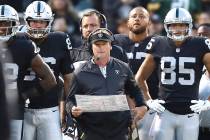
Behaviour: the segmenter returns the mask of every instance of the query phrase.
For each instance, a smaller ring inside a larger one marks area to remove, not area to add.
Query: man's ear
[[[112,50],[112,46],[111,42],[109,42],[110,46],[110,50]]]

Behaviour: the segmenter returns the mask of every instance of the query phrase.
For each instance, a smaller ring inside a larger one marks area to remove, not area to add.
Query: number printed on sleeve
[[[210,50],[210,40],[208,38],[207,40],[206,38],[205,43],[208,47]]]
[[[67,34],[66,42],[68,50],[72,49],[72,45],[69,37]]]

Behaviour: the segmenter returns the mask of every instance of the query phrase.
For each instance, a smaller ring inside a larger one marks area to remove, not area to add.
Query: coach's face
[[[82,35],[84,39],[87,39],[90,33],[95,30],[99,28],[100,28],[100,21],[98,17],[96,17],[98,16],[94,14],[92,15],[83,17],[81,25]]]
[[[147,28],[150,22],[149,17],[149,13],[143,9],[141,8],[136,8],[130,11],[132,12],[129,13],[128,26],[129,30],[134,33],[136,34],[140,34],[146,31]]]
[[[110,50],[112,49],[111,44],[111,42],[107,41],[97,41],[92,44],[92,48],[94,56],[101,59],[108,58],[110,57]]]

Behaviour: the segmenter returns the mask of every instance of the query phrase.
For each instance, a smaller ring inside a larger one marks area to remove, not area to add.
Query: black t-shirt
[[[188,37],[183,43],[180,47],[176,47],[173,41],[168,37],[158,37],[152,38],[150,42],[147,47],[147,52],[153,55],[156,63],[160,79],[160,93],[159,91],[160,98],[166,101],[166,108],[175,113],[181,114],[192,113],[189,106],[191,105],[190,100],[198,100],[198,92],[200,79],[202,74],[203,64],[202,60],[204,55],[210,52],[210,42],[207,38],[193,37]]]
[[[27,70],[31,65],[32,60],[37,54],[34,43],[30,40],[23,34],[18,34],[16,35],[11,37],[7,43],[4,47],[1,47],[1,58],[4,66],[5,76],[7,83],[7,97],[9,109],[8,109],[10,116],[11,114],[12,119],[22,119],[23,115],[24,105],[24,101],[21,97],[19,92],[20,92],[23,87],[23,82],[22,82]]]
[[[125,51],[129,60],[129,65],[134,74],[136,74],[139,68],[143,62],[145,58],[146,54],[145,50],[147,45],[150,40],[152,36],[150,36],[146,37],[143,41],[139,42],[133,42],[132,39],[131,41],[127,35],[117,34],[115,35],[114,36],[115,40],[114,44],[116,44],[122,47]],[[157,71],[154,71],[147,81],[147,82],[151,96],[154,99],[158,98],[159,81],[157,73]]]
[[[74,69],[69,51],[72,49],[71,42],[69,37],[67,34],[60,32],[53,32],[48,34],[46,38],[41,42],[37,43],[38,42],[34,42],[37,44],[37,49],[39,50],[39,54],[42,56],[43,60],[47,63],[54,73],[55,76],[57,80],[60,74],[64,75],[67,74],[72,73]],[[29,108],[46,108],[56,106],[58,105],[58,93],[56,92],[54,93],[48,94],[35,98],[28,99],[30,100]],[[39,81],[34,72],[29,69],[27,74],[24,79],[25,89],[32,87]]]

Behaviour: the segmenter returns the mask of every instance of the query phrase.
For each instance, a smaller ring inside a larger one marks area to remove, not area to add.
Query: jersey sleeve
[[[158,45],[158,38],[154,37],[153,36],[147,45],[145,51],[147,52],[145,53],[153,54],[151,55],[156,56],[157,54],[156,50],[157,51],[156,49]]]
[[[207,53],[209,53],[210,51],[210,39],[206,38],[201,38],[201,45],[199,46],[202,46],[202,50],[204,54]]]
[[[61,65],[61,72],[63,75],[68,74],[73,72],[74,70],[73,62],[71,58],[70,51],[72,48],[70,38],[68,34],[65,34],[63,37],[64,41],[63,39],[64,44],[63,45],[64,49],[63,47],[64,54]]]
[[[160,52],[161,50],[160,45],[159,41],[160,42],[158,37],[152,37],[150,41],[149,42],[146,47],[145,52],[152,55],[157,65],[159,63],[160,59]]]
[[[26,52],[24,53],[27,53],[26,57],[27,55],[27,59],[30,63],[34,57],[39,53],[38,49],[35,43],[31,41],[27,41],[27,44],[24,45],[26,45],[25,49],[26,47]]]

